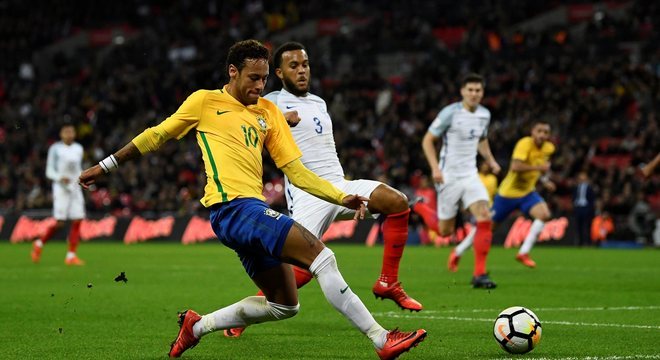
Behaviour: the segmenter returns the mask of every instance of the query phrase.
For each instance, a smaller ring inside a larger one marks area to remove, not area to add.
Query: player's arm
[[[545,172],[549,171],[550,167],[550,163],[547,163],[539,165],[532,165],[527,163],[522,160],[517,159],[513,158],[511,163],[510,170],[515,172],[538,171]]]
[[[161,147],[164,143],[173,138],[181,139],[189,130],[197,126],[201,115],[201,107],[205,93],[198,91],[188,97],[175,113],[156,126],[148,128],[140,134],[118,151],[102,160],[97,164],[83,171],[79,178],[79,182],[83,188],[87,189],[90,185],[94,184],[99,177],[119,167],[120,164],[138,157],[142,155],[156,150]]]
[[[480,155],[484,158],[491,168],[491,170],[494,174],[498,174],[501,170],[501,168],[495,159],[490,149],[489,142],[487,136],[480,139],[478,146],[478,151]]]
[[[528,163],[530,153],[532,144],[531,141],[524,139],[520,139],[516,144],[513,151],[511,164],[510,165],[510,171],[517,172],[536,171],[540,171],[543,173],[547,172],[550,168],[550,164],[547,162],[543,164],[537,165],[533,165]]]
[[[447,130],[451,124],[452,110],[449,109],[453,106],[449,105],[442,109],[430,125],[422,141],[422,148],[432,173],[432,178],[435,183],[443,183],[444,181],[443,175],[440,169],[435,144],[436,140],[442,136]]]
[[[658,153],[653,160],[644,166],[642,168],[642,173],[645,178],[647,178],[653,173],[655,169],[660,163],[660,153]]]
[[[336,187],[328,181],[320,177],[305,167],[298,158],[281,167],[281,169],[291,182],[295,186],[323,200],[342,206],[357,210],[355,218],[363,219],[365,211],[364,201],[368,201],[368,198],[355,195],[348,195]]]
[[[57,170],[55,160],[56,156],[54,146],[51,146],[48,151],[46,166],[46,177],[54,182],[58,182],[61,178],[61,174]]]
[[[423,152],[431,170],[434,182],[439,183],[443,183],[443,178],[442,173],[439,167],[439,163],[436,150],[435,143],[437,139],[435,135],[430,132],[426,132],[423,138],[422,142],[422,146]]]

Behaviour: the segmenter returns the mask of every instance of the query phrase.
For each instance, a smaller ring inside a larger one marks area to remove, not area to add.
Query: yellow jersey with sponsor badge
[[[537,182],[541,175],[540,171],[536,170],[517,172],[509,170],[506,176],[499,187],[498,194],[501,196],[511,198],[517,198],[525,196],[534,190]],[[519,160],[529,165],[536,166],[547,163],[555,150],[555,145],[546,140],[539,148],[534,142],[531,136],[521,138],[516,144],[512,156],[512,160]]]
[[[256,104],[245,106],[228,93],[225,88],[214,90],[199,90],[190,95],[175,113],[156,126],[148,129],[132,140],[141,153],[152,151],[171,138],[181,138],[194,128],[197,132],[196,137],[202,153],[207,180],[204,197],[199,201],[207,207],[217,203],[226,202],[239,197],[265,199],[262,194],[263,188],[263,166],[262,151],[265,146],[277,167],[281,167],[301,157],[301,153],[294,141],[285,118],[275,104],[261,97]]]

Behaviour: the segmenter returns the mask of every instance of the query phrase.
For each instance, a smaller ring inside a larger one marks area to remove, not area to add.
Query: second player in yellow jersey
[[[550,133],[550,124],[543,121],[537,121],[532,127],[531,136],[524,137],[518,141],[514,149],[508,173],[502,182],[494,199],[492,209],[494,223],[499,223],[508,217],[513,211],[518,210],[532,217],[534,221],[516,257],[519,262],[529,267],[535,267],[536,263],[529,257],[529,253],[545,224],[551,217],[551,213],[547,204],[535,189],[538,180],[542,178],[543,186],[554,192],[555,186],[549,179],[547,175],[550,169],[550,158],[556,147],[549,141]]]

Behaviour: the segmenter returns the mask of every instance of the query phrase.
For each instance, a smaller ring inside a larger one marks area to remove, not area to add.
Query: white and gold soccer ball
[[[506,308],[500,313],[495,321],[493,332],[496,340],[501,347],[506,351],[510,353],[521,354],[529,352],[539,344],[541,338],[542,330],[541,324],[538,317],[530,310],[526,308],[518,306]]]

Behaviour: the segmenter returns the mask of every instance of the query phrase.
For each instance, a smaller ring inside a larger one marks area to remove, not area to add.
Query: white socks
[[[535,219],[533,222],[527,235],[525,238],[523,243],[519,250],[518,254],[528,254],[531,250],[539,236],[544,227],[545,223],[541,220]]]
[[[289,318],[297,314],[300,305],[291,306],[283,305],[267,301],[265,297],[261,296],[250,296],[238,302],[209,314],[202,316],[201,320],[194,324],[193,329],[194,335],[198,338],[211,332],[218,330],[239,327],[245,327],[252,324]]]
[[[477,228],[476,226],[472,226],[471,230],[470,231],[466,237],[455,247],[454,251],[456,255],[460,257],[464,252],[470,248],[473,243]]]
[[[351,290],[339,272],[334,254],[329,248],[324,248],[314,260],[309,269],[317,280],[328,302],[347,318],[354,326],[371,339],[377,349],[381,349],[385,342],[387,331],[379,325],[361,301]]]
[[[76,253],[74,252],[68,251],[66,255],[66,259],[72,259],[76,257]]]
[[[358,329],[370,338],[376,348],[381,349],[385,343],[388,331],[378,324],[359,298],[353,293],[339,272],[334,254],[330,249],[324,248],[312,263],[309,269],[318,281],[326,299]],[[250,296],[236,303],[203,316],[193,327],[194,335],[198,338],[204,335],[217,330],[246,326],[257,323],[284,319],[294,316],[298,311],[300,305],[288,306],[269,302],[262,296]]]

